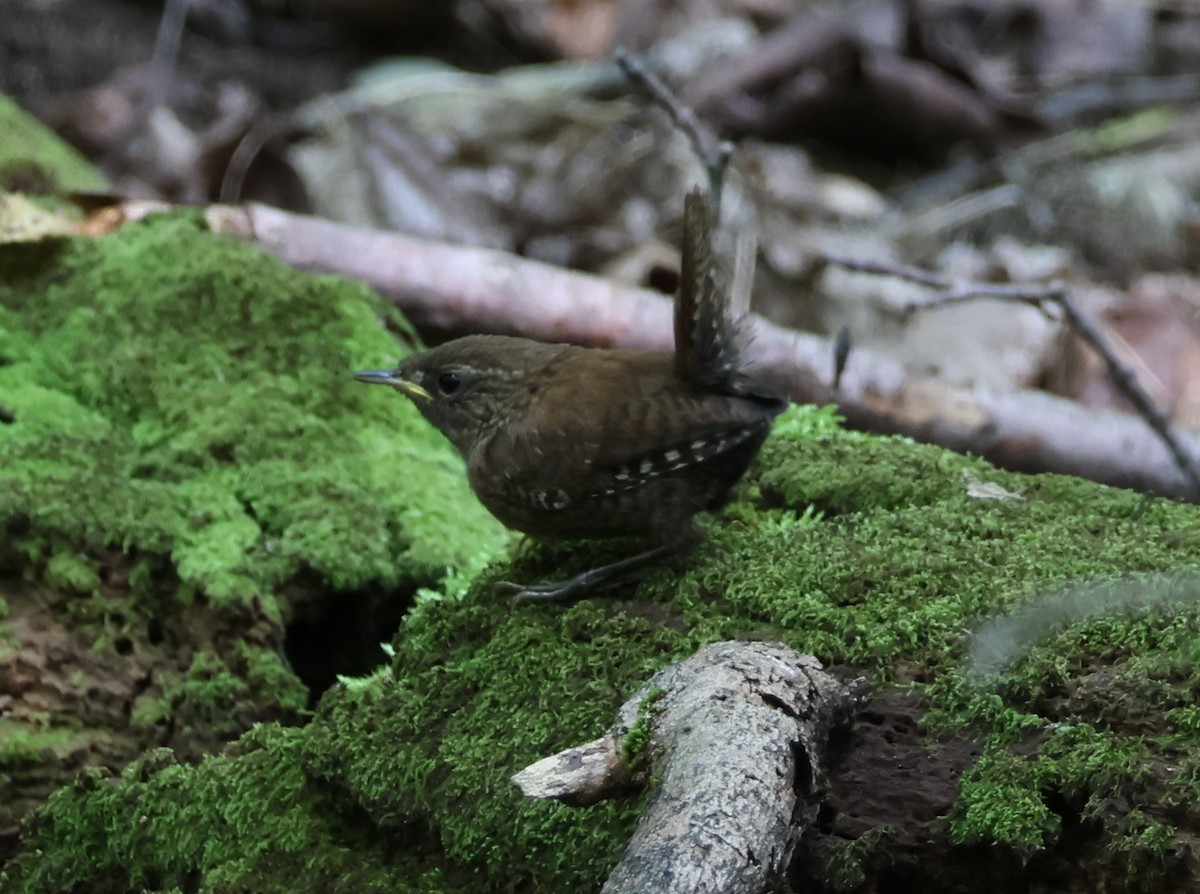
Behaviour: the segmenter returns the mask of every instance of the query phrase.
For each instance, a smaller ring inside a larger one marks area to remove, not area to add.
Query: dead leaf
[[[1024,501],[1025,499],[1022,495],[1009,491],[1001,486],[992,482],[986,482],[980,479],[969,471],[963,470],[962,476],[967,485],[967,496],[973,499],[1004,501]]]

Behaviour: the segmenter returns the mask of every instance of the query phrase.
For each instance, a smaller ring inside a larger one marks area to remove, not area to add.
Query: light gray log
[[[608,894],[632,892],[758,894],[780,878],[815,805],[814,795],[829,729],[847,718],[864,686],[846,686],[822,671],[820,663],[779,643],[722,642],[706,647],[687,660],[659,672],[620,709],[616,725],[601,739],[540,761],[513,777],[530,797],[555,797],[573,804],[589,804],[622,788],[636,775],[648,775],[659,783],[622,858],[602,890]],[[630,746],[645,743],[644,754],[631,753]]]

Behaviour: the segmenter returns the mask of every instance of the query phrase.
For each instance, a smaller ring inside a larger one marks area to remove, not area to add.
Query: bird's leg
[[[560,602],[589,597],[598,591],[634,574],[668,556],[688,552],[702,541],[703,535],[694,521],[689,519],[686,523],[672,527],[672,536],[664,543],[637,554],[584,572],[565,580],[526,585],[505,581],[497,582],[497,588],[512,595],[512,605],[528,602]]]
[[[525,602],[563,602],[592,595],[597,591],[677,551],[676,546],[664,544],[618,561],[589,570],[564,580],[525,585],[502,581],[496,584],[498,589],[512,594],[513,605]]]

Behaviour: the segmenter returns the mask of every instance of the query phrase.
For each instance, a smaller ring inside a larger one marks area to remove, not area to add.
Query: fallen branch
[[[864,681],[847,687],[822,671],[820,663],[778,643],[723,642],[706,647],[688,659],[659,672],[619,710],[616,723],[603,738],[537,762],[512,778],[528,797],[555,797],[573,804],[589,804],[627,786],[641,764],[660,781],[621,860],[602,889],[606,893],[631,892],[757,894],[780,882],[794,847],[815,809],[814,794],[823,771],[825,743],[831,728],[847,720],[866,692]]]
[[[211,206],[206,213],[213,230],[246,237],[300,270],[346,275],[364,281],[388,297],[418,326],[442,330],[509,333],[546,341],[566,341],[585,345],[670,350],[672,346],[671,300],[661,294],[488,249],[450,245],[430,240],[350,226],[252,204],[243,206]],[[1133,415],[1082,405],[1035,390],[995,393],[959,388],[907,373],[899,363],[859,348],[851,353],[836,391],[830,386],[832,349],[828,340],[789,330],[753,315],[748,358],[798,402],[836,405],[852,428],[905,435],[985,457],[1004,467],[1030,472],[1053,471],[1176,498],[1195,499],[1190,484],[1160,441]],[[165,206],[128,202],[122,209],[126,217],[139,217]],[[1182,430],[1176,435],[1190,454],[1200,454],[1200,436]]]
[[[675,125],[688,139],[696,156],[704,167],[709,181],[709,190],[715,209],[719,209],[724,180],[734,149],[732,142],[721,140],[712,129],[696,114],[695,110],[681,101],[662,80],[649,70],[644,60],[631,54],[621,46],[614,51],[615,61],[629,80],[643,90],[651,99],[668,113]]]

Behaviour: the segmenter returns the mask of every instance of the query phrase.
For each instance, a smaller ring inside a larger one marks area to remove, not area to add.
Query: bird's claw
[[[508,581],[497,582],[495,586],[498,591],[509,594],[511,605],[515,606],[529,602],[561,602],[583,593],[587,588],[577,578],[565,581],[536,584],[519,584]]]

